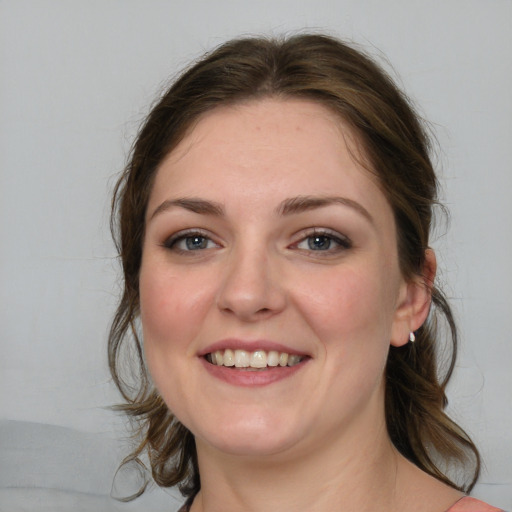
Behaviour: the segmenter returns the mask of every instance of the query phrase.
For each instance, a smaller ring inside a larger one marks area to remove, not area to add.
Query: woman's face
[[[365,433],[383,426],[383,374],[390,342],[398,344],[406,343],[409,327],[407,318],[408,288],[399,271],[395,227],[392,210],[371,175],[357,164],[352,157],[356,149],[351,132],[328,109],[311,101],[266,99],[218,109],[206,114],[159,167],[148,206],[140,281],[140,299],[145,353],[150,373],[163,399],[181,422],[191,430],[199,444],[234,454],[277,454],[302,447],[314,449],[336,440],[343,432]]]

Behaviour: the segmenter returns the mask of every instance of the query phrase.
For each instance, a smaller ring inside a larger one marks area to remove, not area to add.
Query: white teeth
[[[278,366],[279,362],[279,353],[276,351],[270,351],[267,356],[267,365],[271,367],[274,367]]]
[[[223,365],[229,367],[233,366],[235,365],[234,354],[232,350],[228,349],[227,348],[224,352],[223,357]]]
[[[250,358],[249,353],[243,350],[235,350],[234,354],[234,358],[235,366],[237,367],[246,368],[244,367],[249,367],[250,363]]]
[[[264,351],[260,350],[253,352],[250,359],[250,366],[254,368],[265,368],[267,365],[267,355]]]
[[[223,355],[222,351],[218,350],[213,354],[213,359],[218,366],[223,365]]]
[[[250,368],[261,369],[269,367],[278,367],[295,366],[303,360],[303,357],[296,354],[289,354],[284,352],[272,351],[267,352],[263,350],[258,350],[251,352],[239,349],[234,350],[230,349],[223,350],[218,350],[209,354],[206,359],[215,365],[220,366],[243,368]]]

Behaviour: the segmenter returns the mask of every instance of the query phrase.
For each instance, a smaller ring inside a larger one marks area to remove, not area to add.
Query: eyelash
[[[162,245],[166,248],[182,254],[190,253],[195,252],[200,252],[203,250],[210,249],[211,247],[198,248],[194,249],[184,249],[177,246],[181,242],[185,242],[189,239],[198,238],[204,239],[207,244],[211,242],[218,246],[212,239],[210,235],[204,231],[198,230],[189,230],[187,231],[182,231],[175,234],[168,238]]]
[[[351,249],[353,245],[349,238],[336,232],[325,229],[314,228],[308,232],[303,233],[299,241],[292,244],[290,247],[302,251],[310,253],[316,253],[315,255],[321,257],[336,254],[345,250]],[[195,252],[200,252],[214,248],[207,246],[211,243],[218,247],[220,246],[214,241],[209,233],[195,229],[183,231],[174,234],[165,241],[162,246],[177,253],[190,255]],[[199,246],[194,249],[190,248],[182,248],[178,246],[182,242],[186,242],[194,238],[203,240],[208,245],[204,247]],[[328,244],[326,249],[318,248],[312,248],[310,241],[314,239],[324,239]],[[307,247],[300,247],[302,243],[307,243]],[[331,247],[334,242],[335,247]]]
[[[293,244],[292,247],[312,253],[317,253],[319,257],[324,253],[331,255],[346,250],[351,249],[353,244],[349,238],[336,232],[324,229],[315,228],[307,233],[305,233],[299,241]],[[326,250],[320,249],[312,249],[309,241],[316,238],[317,239],[324,239],[330,243]],[[308,243],[308,248],[302,248],[299,247],[302,243]],[[337,245],[333,248],[331,247],[332,243]]]

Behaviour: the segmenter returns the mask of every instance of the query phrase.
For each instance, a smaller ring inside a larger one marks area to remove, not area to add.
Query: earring
[[[413,343],[415,342],[416,338],[414,332],[411,331],[409,335],[409,341]]]

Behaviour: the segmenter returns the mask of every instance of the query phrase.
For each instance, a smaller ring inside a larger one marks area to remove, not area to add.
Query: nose
[[[253,322],[272,317],[282,311],[286,305],[286,295],[282,285],[282,274],[279,270],[277,261],[264,251],[248,247],[244,250],[236,250],[228,257],[229,261],[224,270],[217,298],[217,305],[222,312],[231,314],[246,322]]]

